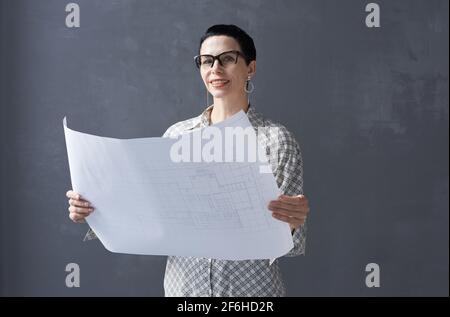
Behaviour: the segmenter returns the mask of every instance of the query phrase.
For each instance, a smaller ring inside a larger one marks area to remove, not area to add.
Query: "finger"
[[[284,222],[289,223],[292,221],[290,217],[283,215],[282,215],[278,213],[272,213],[272,217],[279,220]]]
[[[274,208],[283,209],[287,211],[302,211],[304,207],[305,206],[299,205],[294,205],[290,204],[280,201],[271,201],[268,206],[269,210],[273,210]]]
[[[273,201],[269,203],[268,208],[269,210],[274,211],[282,210],[290,212],[299,213],[303,215],[309,213],[309,206],[307,205],[300,205],[296,206],[288,204],[278,201]]]
[[[293,221],[289,224],[296,229],[297,229],[303,225],[305,221],[297,220],[299,221]]]
[[[92,211],[93,213],[93,208],[87,208],[71,206],[68,208],[69,212],[74,213],[85,215],[89,215]]]
[[[66,195],[68,198],[72,198],[73,199],[78,200],[82,199],[80,194],[77,193],[72,190],[68,190],[70,191],[67,191]]]
[[[73,222],[77,222],[80,223],[85,222],[85,218],[88,216],[81,215],[76,213],[71,213],[70,212],[69,217]]]
[[[297,219],[283,215],[282,215],[278,213],[273,213],[272,216],[274,218],[287,223],[291,225],[296,228],[297,228],[305,222],[305,218],[304,220]]]
[[[86,221],[84,218],[79,220],[74,220],[73,222],[78,224],[82,224],[87,222]]]
[[[71,213],[70,212],[69,217],[72,221],[77,223],[81,223],[85,222],[85,217],[79,214],[75,213]]]
[[[83,207],[85,208],[92,207],[88,201],[82,200],[76,200],[71,198],[70,200],[69,198],[69,205],[75,206],[78,207]]]
[[[295,219],[302,220],[306,219],[307,216],[306,213],[298,212],[287,211],[282,209],[277,209],[272,211],[272,212],[278,214]]]
[[[291,217],[295,217],[300,211],[295,210],[291,209],[287,209],[279,207],[275,207],[271,206],[270,208],[269,206],[269,211],[282,214]]]
[[[303,205],[308,203],[308,202],[307,198],[303,195],[292,196],[284,195],[280,195],[277,200],[280,201],[284,202],[288,204],[295,205]]]

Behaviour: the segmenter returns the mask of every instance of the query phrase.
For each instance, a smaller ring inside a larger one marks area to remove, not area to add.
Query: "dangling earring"
[[[205,108],[209,107],[209,96],[208,89],[206,89],[206,107]]]
[[[245,92],[250,93],[252,93],[254,89],[254,85],[251,81],[251,77],[249,75],[248,78],[246,82],[246,84],[244,88]]]

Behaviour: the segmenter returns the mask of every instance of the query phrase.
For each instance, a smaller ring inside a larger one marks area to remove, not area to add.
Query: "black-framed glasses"
[[[194,56],[194,59],[195,63],[198,68],[203,67],[210,67],[212,68],[215,62],[215,60],[218,60],[219,64],[223,67],[227,67],[228,65],[235,64],[238,62],[238,57],[241,56],[244,58],[246,57],[239,51],[234,50],[232,51],[227,51],[215,56],[207,54]]]

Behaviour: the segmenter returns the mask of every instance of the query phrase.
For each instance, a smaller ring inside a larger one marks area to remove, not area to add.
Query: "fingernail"
[[[89,211],[92,212],[93,212],[94,209],[93,208],[89,208]]]

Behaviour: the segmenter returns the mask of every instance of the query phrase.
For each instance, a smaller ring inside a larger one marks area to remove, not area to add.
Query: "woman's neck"
[[[247,113],[248,107],[248,100],[246,96],[243,97],[234,99],[234,100],[219,98],[215,98],[214,101],[213,108],[211,114],[211,123],[214,124],[225,120],[235,114],[241,110]]]

